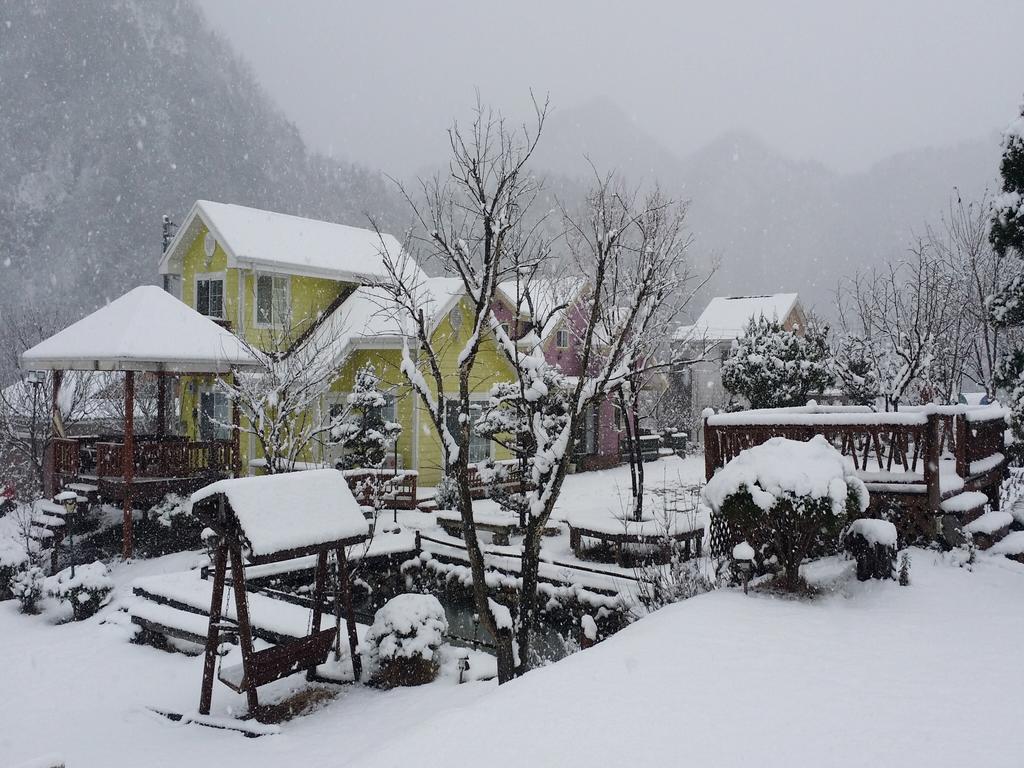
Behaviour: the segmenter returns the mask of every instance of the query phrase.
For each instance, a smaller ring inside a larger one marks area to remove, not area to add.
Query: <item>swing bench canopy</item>
[[[247,559],[254,564],[268,563],[323,552],[363,541],[369,537],[369,526],[342,473],[333,469],[317,469],[278,474],[220,480],[197,491],[191,496],[192,509],[197,518],[220,535],[231,538],[237,536],[247,551]]]

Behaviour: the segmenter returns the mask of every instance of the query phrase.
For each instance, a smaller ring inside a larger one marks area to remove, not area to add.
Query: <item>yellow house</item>
[[[332,355],[341,372],[319,404],[318,418],[325,418],[344,403],[360,367],[372,362],[389,400],[384,416],[403,425],[393,459],[400,467],[419,470],[421,485],[435,485],[440,476],[440,442],[400,369],[404,326],[387,305],[386,296],[372,283],[388,279],[383,253],[400,254],[402,245],[393,237],[370,230],[228,204],[201,200],[194,204],[159,263],[166,288],[196,310],[217,321],[258,348],[314,339]],[[448,278],[428,278],[413,264],[409,266],[430,297],[433,343],[441,352],[446,391],[456,391],[457,356],[469,335],[469,310],[459,281]],[[198,439],[223,437],[230,410],[226,395],[217,388],[212,378],[189,377],[181,381],[180,402],[181,430]],[[483,340],[473,390],[482,401],[495,381],[511,377],[507,362],[489,339]],[[262,457],[256,437],[243,433],[240,448],[243,472],[258,471]],[[496,455],[497,445],[482,438],[471,446],[472,461]],[[304,460],[330,463],[335,459],[330,444],[315,445]]]

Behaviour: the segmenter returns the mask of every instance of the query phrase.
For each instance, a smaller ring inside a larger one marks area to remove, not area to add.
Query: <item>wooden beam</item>
[[[166,432],[166,394],[167,390],[166,383],[166,374],[162,371],[156,372],[157,382],[157,415],[156,434],[158,439],[163,439]]]
[[[219,643],[221,612],[226,571],[225,540],[221,537],[214,554],[214,574],[208,630],[206,642],[203,675],[199,708],[200,714],[208,715],[210,711],[214,678],[217,650]]]
[[[339,583],[343,605],[346,615],[346,620],[349,644],[355,682],[359,683],[361,676],[361,658],[357,652],[358,643],[350,580],[345,547],[341,546],[337,550],[337,558],[339,573]]]
[[[126,371],[124,382],[124,434],[122,460],[122,473],[124,481],[123,516],[123,556],[126,561],[133,556],[133,523],[132,500],[132,483],[134,475],[134,406],[135,384],[133,371]]]
[[[233,540],[228,544],[229,548],[234,593],[244,675],[247,681],[246,690],[247,701],[251,715],[257,716],[259,706],[257,688],[252,673],[252,661],[254,653],[252,638],[252,629],[248,609],[244,570],[240,546],[237,540]]]

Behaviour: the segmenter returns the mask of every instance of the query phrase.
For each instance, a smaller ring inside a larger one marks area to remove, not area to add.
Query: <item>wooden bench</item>
[[[326,661],[335,638],[336,628],[329,628],[295,641],[275,646],[253,653],[249,660],[247,673],[245,663],[221,669],[218,676],[221,681],[237,692],[242,693],[253,687],[258,687],[304,670],[311,671]]]
[[[576,526],[569,522],[570,546],[575,555],[582,558],[582,541],[584,537],[598,540],[610,544],[614,547],[616,564],[622,566],[623,562],[623,544],[664,548],[667,540],[683,543],[683,558],[688,560],[695,556],[698,557],[702,555],[703,526],[691,531],[686,531],[669,534],[659,532],[654,534],[602,531]]]
[[[521,535],[525,532],[516,520],[500,521],[493,519],[475,517],[475,528],[479,531],[492,533],[492,543],[499,546],[504,546],[510,544],[510,535]],[[437,516],[437,523],[448,535],[462,539],[462,521],[459,515],[446,515],[442,513]],[[558,535],[561,530],[558,524],[549,522],[544,531],[545,536]]]
[[[417,503],[418,472],[399,470],[396,474],[389,471],[363,470],[342,470],[347,483],[361,506],[373,506],[373,481],[380,481],[380,499],[387,508],[400,509],[416,509]]]

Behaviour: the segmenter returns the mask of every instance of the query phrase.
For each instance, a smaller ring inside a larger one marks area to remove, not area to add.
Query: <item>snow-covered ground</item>
[[[1024,667],[1018,658],[1024,631],[1024,565],[982,552],[970,570],[960,565],[964,557],[913,550],[910,585],[845,582],[836,593],[807,603],[723,589],[665,609],[592,648],[500,688],[492,682],[456,683],[451,668],[433,685],[385,692],[350,685],[315,712],[282,725],[280,734],[249,740],[235,733],[172,723],[146,709],[194,710],[198,699],[202,660],[131,644],[116,608],[131,598],[129,585],[135,578],[189,569],[202,557],[192,552],[112,568],[117,590],[113,603],[89,621],[54,626],[41,617],[22,616],[13,600],[0,604],[0,683],[4,714],[0,726],[0,766],[16,765],[48,753],[62,756],[70,767],[274,765],[362,766],[555,765],[562,767],[620,765],[785,765],[1018,766],[1024,763],[1024,732],[1017,725],[1024,706]],[[598,512],[618,503],[618,488],[628,493],[628,474],[619,469],[569,477],[558,514]],[[703,466],[699,458],[663,460],[651,466],[649,478],[698,480]],[[213,711],[244,707],[243,699],[218,683]],[[305,681],[294,677],[270,688],[303,687]],[[831,578],[844,569],[826,563]],[[560,550],[562,536],[545,545]]]

